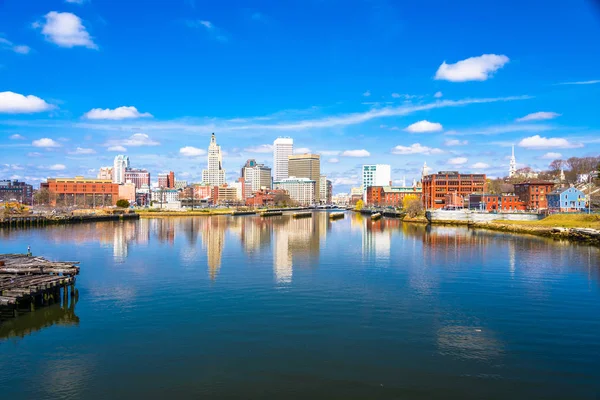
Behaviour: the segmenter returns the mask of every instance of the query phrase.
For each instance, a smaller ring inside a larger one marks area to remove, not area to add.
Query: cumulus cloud
[[[228,42],[228,37],[210,21],[206,20],[189,20],[185,22],[189,28],[201,28],[206,30],[210,36],[212,38],[218,41],[224,42]]]
[[[311,149],[309,148],[302,147],[298,148],[295,148],[293,151],[294,154],[302,154],[311,153]]]
[[[368,90],[364,92],[363,95],[364,97],[368,97],[372,95],[371,94],[370,90]]]
[[[342,177],[334,179],[333,184],[334,185],[353,185],[358,184],[358,181],[355,179],[345,177]]]
[[[45,169],[53,171],[62,171],[66,169],[66,166],[62,164],[55,164],[53,165],[52,165],[45,167]]]
[[[555,152],[547,152],[547,153],[540,157],[540,159],[551,160],[561,159],[562,155],[561,153]]]
[[[446,146],[457,146],[466,145],[468,144],[468,140],[449,139],[444,142],[445,147]]]
[[[441,98],[443,95],[441,91],[439,91],[435,93],[434,96],[436,98]]]
[[[0,92],[0,113],[31,113],[47,111],[56,107],[50,104],[40,98],[32,95],[24,95],[8,91]]]
[[[458,62],[454,64],[448,64],[444,61],[437,70],[435,77],[436,80],[445,80],[453,82],[478,81],[484,81],[491,77],[495,72],[509,62],[509,58],[505,55],[487,54],[477,57],[472,57]]]
[[[273,151],[273,145],[269,144],[261,144],[263,145],[254,146],[247,148],[244,149],[244,151],[252,153],[272,153]]]
[[[371,153],[364,149],[360,149],[358,150],[347,150],[342,152],[340,156],[349,157],[369,157]]]
[[[111,146],[107,149],[108,151],[121,152],[126,152],[127,150],[124,146],[118,145],[114,145],[116,146]]]
[[[397,93],[393,93],[392,92],[391,97],[396,98],[400,98],[401,96],[401,94]]]
[[[23,140],[26,138],[19,134],[14,134],[9,137],[12,140]]]
[[[69,152],[69,154],[76,155],[87,155],[94,154],[97,152],[93,149],[89,148],[85,148],[77,147],[75,151]]]
[[[536,113],[531,113],[523,117],[516,119],[516,121],[521,122],[528,121],[547,120],[556,118],[562,115],[554,112],[534,112]]]
[[[443,130],[442,124],[435,122],[431,122],[426,120],[422,120],[417,122],[410,125],[406,128],[404,130],[411,133],[421,133],[438,132]]]
[[[331,158],[327,160],[329,161],[327,162],[332,163],[339,163],[339,159],[337,158]]]
[[[35,140],[32,142],[32,146],[36,147],[45,148],[56,148],[61,146],[60,144],[52,139],[48,138],[40,138],[42,139]]]
[[[447,163],[451,165],[462,165],[467,163],[468,162],[468,158],[464,157],[456,157],[448,160]]]
[[[60,46],[70,48],[78,46],[83,46],[92,49],[98,49],[98,47],[94,42],[79,17],[72,13],[52,11],[45,15],[45,22],[41,23],[38,22],[34,24],[34,28],[42,28],[42,33],[47,40]]]
[[[325,150],[321,151],[318,151],[319,154],[326,156],[336,156],[340,154],[341,152],[337,150]]]
[[[415,143],[409,146],[402,146],[398,145],[392,149],[392,154],[402,155],[419,154],[429,155],[442,154],[443,150],[436,148],[432,148],[424,146],[419,143]]]
[[[196,157],[206,155],[206,150],[190,146],[186,146],[181,148],[180,147],[179,153],[184,156],[187,157]]]
[[[136,133],[126,139],[118,140],[109,140],[105,145],[110,147],[117,146],[126,146],[130,147],[151,146],[156,146],[160,144],[160,143],[156,141],[151,139],[147,134],[143,133]]]
[[[123,106],[113,109],[104,109],[96,108],[91,110],[84,114],[84,118],[92,120],[115,120],[132,119],[146,117],[152,117],[151,114],[146,112],[142,113],[139,112],[136,107],[132,106]]]
[[[542,137],[539,135],[533,135],[535,136],[528,137],[521,140],[517,146],[530,149],[539,149],[562,148],[578,148],[583,147],[583,144],[577,143],[573,143],[568,140],[564,138],[550,138]]]
[[[23,45],[17,45],[15,44],[11,41],[3,37],[0,37],[0,49],[4,49],[7,50],[12,51],[19,54],[28,54],[31,50],[29,46]]]
[[[477,162],[471,166],[471,168],[476,169],[486,169],[490,167],[490,165],[486,163],[481,162]]]

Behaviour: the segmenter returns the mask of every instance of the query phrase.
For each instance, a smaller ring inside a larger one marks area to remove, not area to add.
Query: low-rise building
[[[422,177],[422,197],[424,207],[428,209],[440,209],[449,206],[456,206],[458,197],[465,198],[469,195],[475,193],[485,193],[486,187],[486,174],[461,174],[457,171],[440,171],[436,174],[430,174]],[[449,200],[455,204],[447,204]]]
[[[238,199],[238,188],[232,186],[225,185],[221,186],[214,186],[212,192],[212,198],[213,204],[236,204],[242,201],[240,196]]]
[[[555,185],[553,182],[547,181],[528,181],[525,182],[514,184],[514,190],[519,199],[524,202],[527,210],[546,210],[548,207],[546,195],[552,191]]]
[[[41,189],[47,189],[50,194],[50,204],[54,206],[58,205],[63,206],[85,206],[90,207],[115,205],[119,195],[119,185],[109,180],[86,178],[79,176],[72,178],[48,178],[46,182],[41,184]]]
[[[16,180],[0,180],[0,201],[7,202],[11,201],[15,201],[19,202],[23,204],[31,205],[33,201],[33,189],[32,185]]]
[[[136,185],[130,182],[120,185],[119,186],[119,193],[118,198],[120,199],[127,200],[130,204],[134,204],[136,201]]]
[[[586,197],[584,193],[576,188],[572,187],[567,188],[560,188],[546,194],[548,211],[551,212],[579,212],[585,210],[586,206]]]
[[[370,206],[383,206],[402,207],[403,203],[404,197],[408,195],[416,195],[420,200],[422,193],[422,188],[417,186],[412,187],[396,186],[372,186],[367,188],[366,194],[367,198],[366,204]]]
[[[291,200],[286,190],[278,189],[263,189],[253,192],[246,200],[246,205],[250,207],[262,207],[279,205],[284,206],[289,205]]]
[[[514,194],[471,194],[469,197],[469,209],[492,212],[505,212],[526,211],[526,204],[522,201]]]
[[[316,193],[315,195],[316,181],[306,178],[301,178],[291,177],[289,178],[274,182],[275,189],[281,189],[287,191],[292,201],[294,201],[301,205],[311,205],[316,203]]]

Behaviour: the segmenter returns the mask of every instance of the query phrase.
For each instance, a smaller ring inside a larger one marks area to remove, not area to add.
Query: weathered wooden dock
[[[345,217],[345,213],[343,212],[334,212],[329,214],[329,219],[333,220],[340,219],[344,218]]]
[[[261,217],[267,217],[278,216],[282,216],[283,214],[283,212],[281,211],[267,211],[262,213],[261,212]]]
[[[62,289],[62,296],[66,301],[70,292],[72,298],[75,294],[75,277],[79,272],[78,262],[56,262],[26,254],[0,254],[0,321],[7,318],[16,317],[23,312],[34,311],[37,307],[60,302]]]
[[[301,213],[297,213],[293,214],[293,218],[297,219],[300,218],[311,218],[312,216],[312,212],[299,212]]]
[[[128,220],[136,220],[140,218],[139,214],[133,213],[126,213],[122,214],[102,215],[61,215],[55,216],[33,215],[8,215],[0,216],[0,227],[30,227],[50,225],[61,224],[68,224],[94,222]]]

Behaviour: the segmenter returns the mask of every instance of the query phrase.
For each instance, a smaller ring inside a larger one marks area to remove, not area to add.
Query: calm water
[[[24,252],[30,244],[34,253],[58,260],[81,260],[82,272],[78,279],[79,301],[66,309],[56,305],[8,322],[0,327],[0,399],[36,398],[215,398],[408,399],[523,398],[592,399],[600,397],[600,249],[523,236],[513,236],[461,228],[414,226],[386,219],[374,223],[351,213],[343,220],[330,222],[323,212],[311,219],[240,217],[212,217],[155,219],[121,223],[105,223],[0,232],[0,252]]]

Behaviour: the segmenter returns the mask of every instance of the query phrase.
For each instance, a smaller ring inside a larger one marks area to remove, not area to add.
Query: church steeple
[[[516,160],[514,150],[514,145],[512,145],[512,154],[509,166],[509,177],[513,177],[516,173]]]

